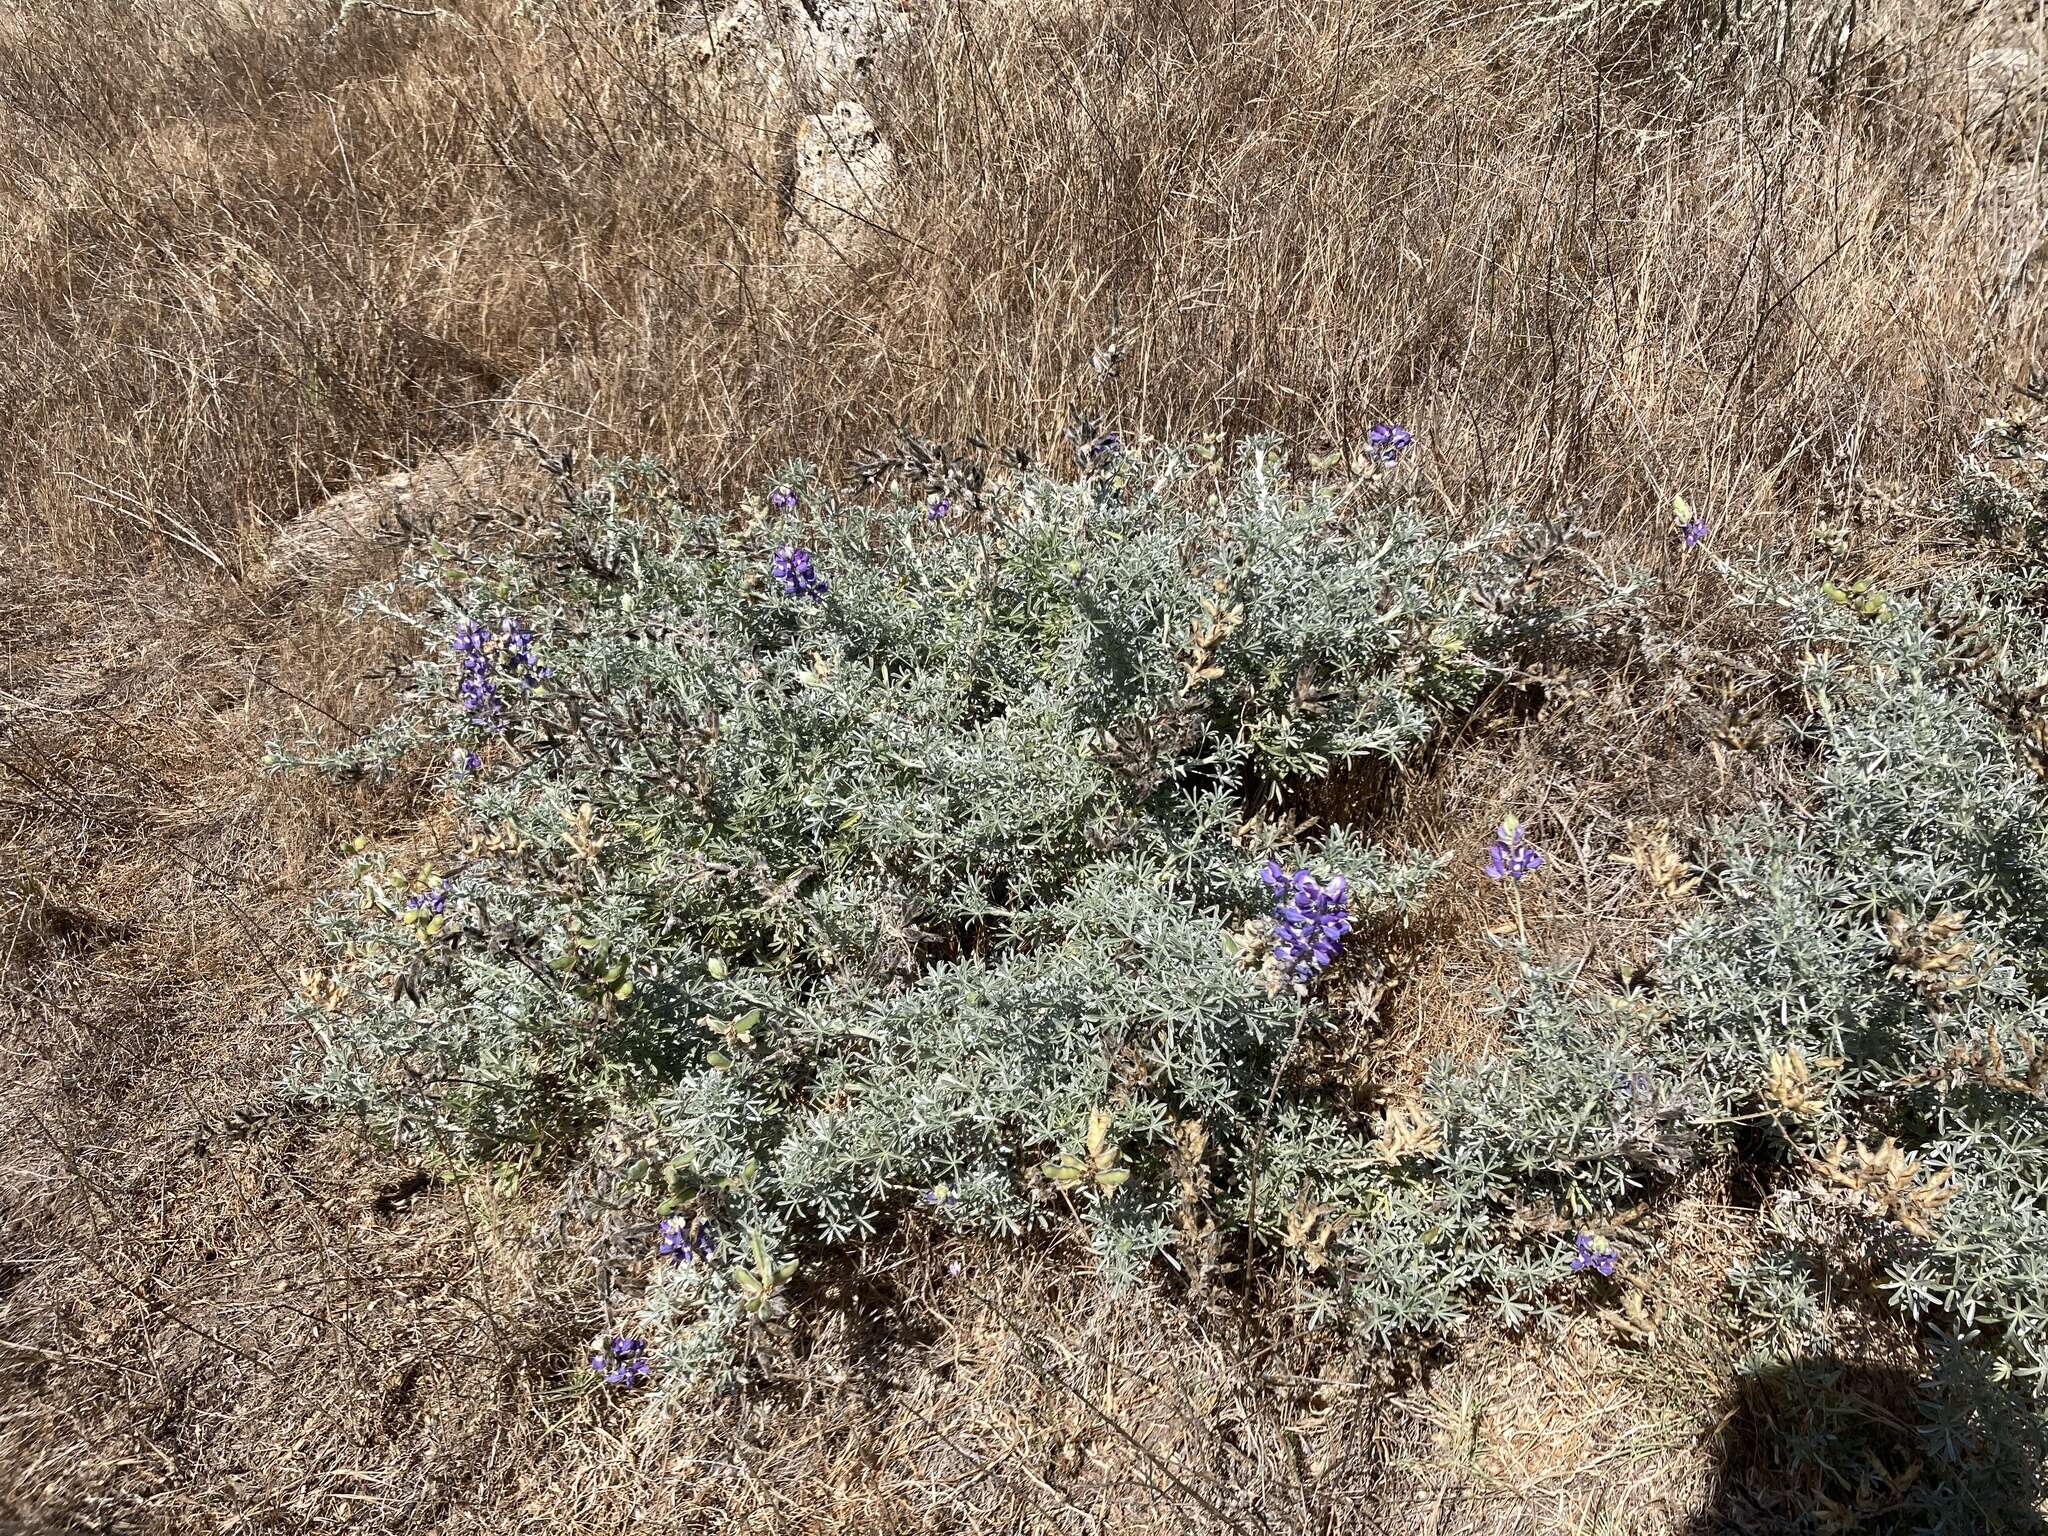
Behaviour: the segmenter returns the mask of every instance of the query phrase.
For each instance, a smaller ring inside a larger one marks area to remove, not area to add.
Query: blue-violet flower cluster
[[[658,1234],[658,1254],[683,1265],[709,1260],[717,1246],[716,1236],[710,1224],[699,1218],[672,1217],[661,1221]]]
[[[1285,871],[1278,862],[1270,859],[1260,872],[1260,878],[1274,896],[1272,947],[1275,956],[1294,981],[1306,982],[1333,962],[1344,938],[1354,927],[1348,914],[1348,882],[1341,875],[1323,886],[1306,870]]]
[[[1497,830],[1496,838],[1488,847],[1485,868],[1486,875],[1496,880],[1522,880],[1540,870],[1544,862],[1543,855],[1524,841],[1521,827],[1514,818],[1508,818]]]
[[[1618,1255],[1604,1240],[1585,1233],[1576,1236],[1570,1268],[1575,1273],[1595,1272],[1604,1277],[1613,1275]]]
[[[1413,434],[1406,428],[1393,423],[1382,422],[1372,425],[1367,434],[1367,447],[1380,464],[1388,466],[1395,464],[1414,443]]]
[[[1106,431],[1090,441],[1075,448],[1076,456],[1084,468],[1093,469],[1103,466],[1121,452],[1123,444],[1120,435],[1113,431]]]
[[[802,547],[785,545],[778,548],[771,563],[771,573],[785,595],[794,598],[804,598],[814,602],[821,601],[829,590],[829,583],[816,572],[811,551]]]
[[[494,633],[466,617],[457,626],[449,645],[458,657],[461,669],[458,696],[472,723],[497,733],[504,730],[504,707],[497,683],[502,677],[517,681],[530,691],[550,674],[538,662],[533,651],[533,633],[509,614]]]
[[[614,1386],[640,1385],[647,1380],[651,1367],[646,1355],[646,1341],[632,1336],[613,1336],[604,1348],[590,1357],[590,1369],[602,1375],[607,1384]]]

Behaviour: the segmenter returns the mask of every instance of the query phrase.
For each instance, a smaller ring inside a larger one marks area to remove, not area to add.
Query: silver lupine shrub
[[[1708,1157],[1737,1157],[1768,1192],[1761,1218],[1776,1238],[1732,1271],[1732,1296],[1754,1339],[1757,1389],[1814,1436],[1772,1444],[1793,1484],[1841,1503],[1861,1479],[1897,1475],[1896,1530],[2035,1529],[2048,1455],[2048,785],[2048,576],[2035,535],[2048,521],[2048,451],[2022,427],[1994,422],[1951,507],[2005,544],[1913,600],[1826,580],[1735,583],[1777,617],[1808,779],[1784,800],[1707,830],[1704,876],[1641,998],[1611,998],[1526,954],[1500,1057],[1434,1071],[1413,1103],[1390,1107],[1373,1138],[1294,1105],[1271,1148],[1264,1228],[1301,1268],[1309,1306],[1391,1343],[1486,1315],[1511,1326],[1558,1316],[1560,1271],[1628,1277],[1657,1262],[1660,1194]],[[1888,1316],[1918,1340],[1917,1398],[1886,1444],[1851,1410],[1822,1434],[1819,1408]],[[1487,851],[1505,872],[1511,835]]]
[[[1468,594],[1478,546],[1451,541],[1385,482],[1326,489],[1290,480],[1270,443],[1248,444],[1235,463],[1101,441],[1076,482],[1019,472],[932,513],[923,495],[843,501],[795,466],[769,498],[735,514],[677,497],[655,465],[622,465],[508,553],[466,560],[445,549],[375,603],[420,629],[422,655],[404,713],[342,756],[358,768],[409,761],[442,765],[457,830],[426,868],[365,855],[351,899],[323,915],[330,964],[309,981],[324,1093],[396,1141],[459,1158],[586,1157],[623,1144],[651,1215],[681,1215],[718,1261],[655,1265],[671,1319],[655,1335],[676,1361],[745,1316],[774,1316],[802,1253],[855,1240],[907,1215],[1013,1234],[1080,1217],[1106,1264],[1124,1272],[1172,1246],[1181,1205],[1176,1153],[1195,1126],[1222,1205],[1244,1179],[1283,1051],[1305,1033],[1335,1028],[1334,1002],[1371,961],[1374,928],[1413,901],[1438,861],[1396,859],[1338,826],[1303,843],[1280,813],[1303,782],[1413,752],[1506,670],[1488,652],[1499,625]],[[517,673],[477,719],[475,678]]]
[[[1342,491],[1296,486],[1264,443],[1223,464],[1091,438],[1078,483],[1025,474],[929,498],[850,504],[793,469],[774,499],[732,516],[671,495],[653,466],[623,466],[513,555],[424,566],[399,614],[424,630],[415,695],[399,719],[331,761],[442,763],[459,833],[425,868],[365,857],[353,900],[324,913],[329,965],[307,979],[323,1092],[396,1140],[466,1158],[627,1156],[651,1228],[645,1332],[659,1378],[724,1368],[751,1324],[783,1315],[806,1257],[906,1218],[1014,1234],[1080,1218],[1112,1271],[1158,1258],[1198,1272],[1222,1231],[1283,1273],[1309,1316],[1389,1346],[1487,1320],[1517,1328],[1641,1299],[1664,1254],[1665,1193],[1714,1158],[1745,1167],[1778,1238],[1733,1270],[1730,1296],[1764,1373],[1819,1369],[1887,1314],[1919,1341],[1921,1400],[1905,1433],[1929,1474],[1901,1496],[1913,1528],[1963,1531],[1983,1501],[2034,1488],[2048,1353],[2048,578],[2036,556],[2048,460],[2024,429],[1996,423],[1948,510],[1996,538],[1980,566],[1909,598],[1824,579],[1747,580],[1707,540],[1691,551],[1778,632],[1764,652],[1806,783],[1715,827],[1646,992],[1608,998],[1573,959],[1533,953],[1520,905],[1553,871],[1519,822],[1482,844],[1400,861],[1339,826],[1306,843],[1287,830],[1305,785],[1416,750],[1540,644],[1643,645],[1631,583],[1610,580],[1581,613],[1549,605],[1540,583],[1570,555],[1563,536],[1455,543],[1380,478]],[[1372,968],[1376,930],[1442,868],[1462,866],[1511,900],[1520,973],[1494,1059],[1434,1067],[1413,1098],[1367,1113],[1312,1095],[1281,1069],[1294,1045],[1362,1026],[1342,1000]],[[484,667],[512,677],[481,724],[464,705]]]

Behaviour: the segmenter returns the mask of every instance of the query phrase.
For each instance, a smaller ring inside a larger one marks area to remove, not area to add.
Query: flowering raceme
[[[1586,1233],[1579,1233],[1575,1239],[1571,1268],[1574,1273],[1594,1272],[1604,1277],[1613,1276],[1617,1262],[1617,1255],[1605,1240]]]
[[[1708,523],[1703,513],[1693,508],[1684,496],[1676,496],[1674,500],[1672,528],[1681,538],[1683,549],[1689,552],[1704,542],[1708,534]]]
[[[700,1219],[672,1217],[661,1221],[658,1234],[658,1254],[683,1265],[708,1260],[717,1248],[716,1236],[709,1224]]]
[[[468,617],[459,622],[449,644],[460,664],[458,697],[472,724],[501,735],[505,726],[504,704],[497,683],[500,678],[510,678],[531,691],[547,678],[549,670],[539,664],[533,650],[534,634],[515,617],[507,614],[494,633]]]
[[[1368,447],[1374,458],[1383,466],[1391,466],[1397,463],[1414,442],[1413,434],[1403,426],[1381,421],[1370,428],[1367,435]]]
[[[646,1342],[642,1339],[630,1336],[613,1336],[604,1348],[589,1358],[590,1368],[601,1375],[606,1383],[613,1386],[640,1385],[647,1380],[652,1366],[646,1356]]]
[[[1544,863],[1543,854],[1525,842],[1520,824],[1512,817],[1500,824],[1494,841],[1488,847],[1484,872],[1492,879],[1518,882],[1539,871]]]
[[[1305,869],[1287,872],[1273,859],[1260,870],[1260,879],[1275,896],[1272,946],[1275,957],[1295,982],[1306,982],[1334,962],[1343,940],[1353,927],[1348,911],[1348,883],[1341,875],[1323,886]]]
[[[816,572],[812,552],[803,547],[786,545],[778,548],[771,564],[771,574],[786,596],[818,602],[829,592],[829,583]]]
[[[458,625],[449,644],[459,659],[461,676],[458,686],[458,696],[471,721],[488,729],[498,729],[503,707],[491,677],[492,671],[487,632],[472,620],[464,618]]]

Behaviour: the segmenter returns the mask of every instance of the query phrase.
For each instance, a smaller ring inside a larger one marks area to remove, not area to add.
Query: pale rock
[[[460,514],[498,498],[504,488],[503,449],[494,454],[472,447],[385,475],[329,497],[285,522],[272,544],[262,572],[261,588],[271,596],[286,597],[308,590],[330,590],[371,580],[396,557],[414,531],[427,526],[447,526]]]
[[[852,259],[866,243],[887,229],[887,202],[897,177],[894,150],[880,136],[868,110],[853,100],[840,100],[830,112],[805,117],[797,128],[791,184],[791,210],[784,230],[794,258],[799,266],[816,267]]]

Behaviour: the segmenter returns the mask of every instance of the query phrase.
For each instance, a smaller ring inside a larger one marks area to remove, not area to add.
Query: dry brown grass
[[[2040,113],[1991,112],[1966,89],[1971,49],[2027,28],[1882,15],[1866,23],[1860,78],[1835,94],[1704,54],[1686,90],[1650,64],[1675,38],[1576,47],[1415,6],[1149,4],[932,9],[900,71],[872,89],[905,174],[892,223],[827,282],[792,282],[774,146],[788,115],[698,89],[647,15],[604,22],[571,8],[543,29],[494,2],[431,18],[285,2],[213,10],[98,1],[13,22],[0,46],[0,174],[17,218],[0,245],[0,301],[20,339],[0,363],[13,520],[95,559],[138,526],[188,530],[215,548],[374,471],[478,434],[508,395],[536,400],[547,433],[616,449],[667,448],[713,482],[798,450],[832,461],[900,416],[930,430],[1048,442],[1114,309],[1134,337],[1118,412],[1127,427],[1164,434],[1218,427],[1342,433],[1380,413],[1415,423],[1446,494],[1602,505],[1616,528],[1656,531],[1659,495],[1680,488],[1728,520],[1915,488],[2039,343]]]
[[[0,1157],[0,1520],[60,1530],[1141,1530],[1576,1529],[1639,1492],[1625,1529],[1678,1529],[1710,1494],[1712,1338],[1693,1387],[1643,1381],[1611,1340],[1477,1341],[1458,1366],[1402,1396],[1326,1341],[1253,1338],[1164,1295],[1113,1302],[1058,1252],[968,1251],[957,1282],[921,1252],[876,1252],[849,1278],[868,1332],[818,1337],[796,1387],[683,1422],[633,1425],[548,1390],[598,1311],[584,1278],[522,1242],[550,1195],[425,1185],[278,1098],[289,1041],[269,1027],[300,940],[293,920],[344,826],[403,837],[413,806],[264,776],[262,742],[317,715],[373,715],[375,645],[254,578],[281,522],[364,478],[468,447],[517,422],[584,451],[663,449],[714,488],[799,452],[833,465],[894,422],[1051,448],[1114,313],[1132,344],[1113,401],[1119,426],[1152,435],[1259,428],[1344,439],[1381,414],[1418,428],[1426,477],[1453,507],[1500,499],[1584,515],[1612,557],[1658,558],[1669,494],[1683,489],[1736,549],[1830,518],[1897,538],[1900,573],[1931,557],[1910,517],[1981,412],[2041,350],[2042,104],[1971,88],[1974,52],[2044,43],[2040,16],[1876,11],[1836,88],[1713,51],[1678,69],[1692,21],[1518,37],[1507,15],[1407,4],[1011,0],[920,6],[908,55],[866,90],[904,176],[887,222],[836,268],[799,282],[783,237],[788,108],[704,90],[661,44],[661,9],[565,4],[543,24],[503,0],[351,11],[281,0],[81,4],[0,15],[1,521],[11,576],[0,588],[0,896],[7,1006]],[[1756,793],[1769,762],[1701,776],[1698,705],[1618,679],[1607,697],[1472,742],[1372,813],[1397,842],[1467,848],[1510,806],[1541,829],[1556,866],[1529,918],[1541,943],[1600,974],[1669,921],[1619,865],[1630,822]],[[1484,1045],[1497,912],[1475,882],[1453,882],[1424,915],[1384,1028],[1346,1074],[1397,1091],[1431,1052]],[[1705,641],[1732,643],[1712,581],[1684,576],[1671,619]],[[1699,1197],[1702,1254],[1729,1213]]]

